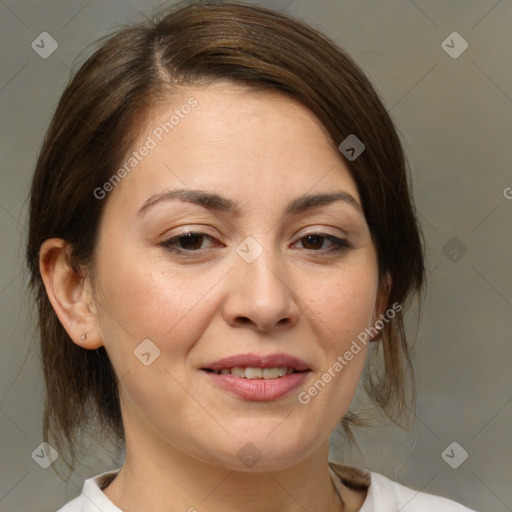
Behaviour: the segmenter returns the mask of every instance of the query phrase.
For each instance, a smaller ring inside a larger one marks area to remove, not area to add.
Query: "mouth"
[[[261,356],[250,354],[243,354],[222,359],[211,363],[199,369],[210,377],[211,382],[222,389],[238,396],[246,400],[259,401],[275,400],[287,394],[302,384],[304,380],[311,371],[307,363],[295,357],[284,354]]]
[[[224,358],[210,363],[201,369],[208,372],[225,375],[231,374],[241,378],[256,379],[268,379],[284,377],[292,373],[304,372],[310,370],[309,365],[304,361],[294,356],[282,353],[263,355],[249,354],[240,354]]]

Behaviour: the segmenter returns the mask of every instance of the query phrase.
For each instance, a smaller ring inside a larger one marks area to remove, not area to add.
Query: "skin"
[[[88,350],[104,345],[117,373],[126,435],[126,460],[118,476],[104,492],[121,510],[184,511],[195,508],[200,511],[357,511],[365,500],[365,493],[344,487],[340,497],[335,491],[328,472],[329,438],[349,406],[364,365],[365,347],[305,406],[297,400],[298,393],[308,389],[349,347],[359,334],[381,314],[376,252],[362,211],[357,187],[338,151],[315,116],[298,103],[275,94],[252,92],[222,81],[203,89],[185,88],[168,103],[155,108],[134,149],[141,147],[153,128],[193,96],[199,103],[104,199],[105,205],[93,267],[81,282],[73,273],[68,261],[69,248],[62,239],[48,239],[41,249],[41,271],[52,305],[73,341]],[[240,398],[215,386],[200,368],[220,358],[242,353],[269,354],[285,352],[305,360],[312,370],[300,388],[277,400],[258,402]],[[240,216],[177,200],[160,200],[138,215],[138,210],[153,195],[178,188],[209,190],[240,204]],[[339,192],[352,195],[357,206],[339,200],[295,215],[283,215],[287,204],[300,195]],[[260,244],[263,253],[252,263],[245,262],[235,250],[250,235]],[[134,354],[135,348],[147,338],[160,349],[160,355],[147,367]],[[173,244],[189,253],[178,254],[161,245],[168,239],[191,230],[212,236]],[[249,469],[236,454],[249,442],[261,452],[261,459]],[[329,252],[335,245],[326,238],[306,239],[311,232],[332,235],[349,242],[349,249]]]

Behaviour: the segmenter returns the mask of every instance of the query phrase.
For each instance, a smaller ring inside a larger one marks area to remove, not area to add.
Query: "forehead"
[[[269,200],[288,202],[289,198],[319,189],[342,189],[358,198],[357,188],[335,145],[318,119],[300,103],[280,94],[252,90],[229,83],[222,82],[203,87],[183,87],[167,101],[162,102],[151,110],[148,121],[123,164],[127,170],[122,180],[115,188],[115,195],[140,205],[149,195],[173,188],[201,188],[241,197],[245,195],[255,199],[262,194]]]

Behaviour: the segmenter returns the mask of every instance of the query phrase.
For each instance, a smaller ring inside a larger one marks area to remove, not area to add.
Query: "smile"
[[[250,367],[234,367],[230,368],[223,368],[219,370],[206,369],[216,374],[227,375],[233,375],[237,377],[249,379],[277,379],[298,371],[288,367],[272,367],[268,368]]]

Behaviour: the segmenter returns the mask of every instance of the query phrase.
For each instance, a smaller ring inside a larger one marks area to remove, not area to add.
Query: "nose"
[[[262,332],[270,331],[277,328],[282,329],[289,328],[297,323],[299,316],[299,308],[297,302],[297,297],[293,291],[293,285],[290,281],[289,275],[286,271],[285,264],[279,256],[266,247],[260,256],[254,261],[249,263],[235,254],[235,263],[229,278],[230,285],[227,298],[224,304],[223,313],[224,319],[230,326],[237,327],[248,326]]]

